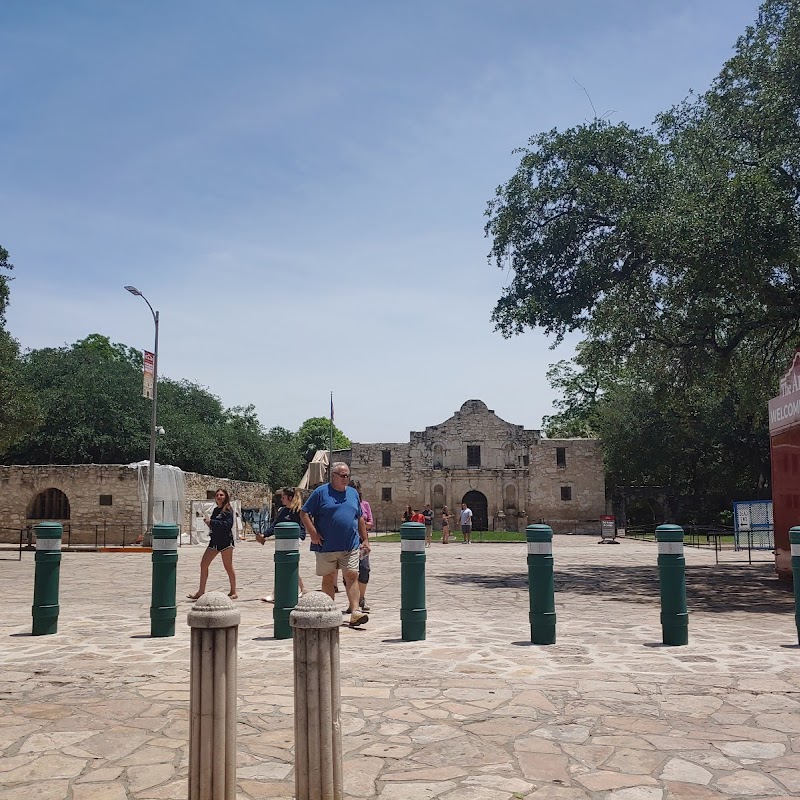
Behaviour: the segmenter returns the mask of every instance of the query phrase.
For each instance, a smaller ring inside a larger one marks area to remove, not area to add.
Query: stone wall
[[[483,526],[492,529],[523,530],[528,524],[543,519],[558,532],[599,532],[599,517],[606,512],[604,477],[601,448],[599,440],[583,439],[548,440],[537,430],[528,430],[504,421],[479,400],[469,400],[449,419],[422,432],[411,432],[408,443],[353,443],[350,450],[333,454],[351,465],[352,474],[361,481],[363,496],[371,503],[380,528],[397,526],[407,505],[421,509],[427,501],[436,512],[436,528],[440,529],[440,512],[445,505],[451,513],[456,513],[465,497],[473,512],[480,511]]]
[[[137,470],[124,465],[47,465],[21,466],[0,466],[0,543],[18,543],[21,531],[45,519],[35,515],[37,503],[44,507],[43,498],[47,498],[48,518],[63,522],[65,544],[108,545],[129,544],[143,532],[142,511]],[[267,485],[184,472],[186,486],[182,528],[189,531],[191,502],[205,499],[219,487],[226,488],[233,499],[240,500],[243,507],[259,507],[270,504],[271,492]],[[156,494],[156,507],[161,502]],[[161,518],[157,507],[156,519]]]

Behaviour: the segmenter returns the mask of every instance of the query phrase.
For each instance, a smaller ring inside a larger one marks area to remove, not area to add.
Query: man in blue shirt
[[[351,612],[350,625],[357,626],[368,622],[369,616],[359,609],[359,590],[358,586],[359,550],[369,553],[368,535],[357,491],[349,486],[350,474],[349,466],[343,462],[335,462],[331,469],[331,481],[314,490],[302,508],[300,514],[302,523],[311,539],[312,547],[316,554],[316,574],[322,577],[322,590],[334,600],[334,588],[337,569],[342,571]]]

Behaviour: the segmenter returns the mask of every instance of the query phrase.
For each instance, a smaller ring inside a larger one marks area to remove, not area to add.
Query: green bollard
[[[300,526],[294,522],[283,522],[277,524],[274,531],[275,541],[274,563],[275,567],[274,586],[274,600],[273,615],[275,640],[292,638],[292,630],[289,620],[290,614],[298,602]]]
[[[688,644],[688,616],[686,596],[684,547],[683,543],[684,531],[679,525],[659,525],[655,533],[658,544],[658,560],[661,606],[662,641],[664,645],[680,646]]]
[[[789,538],[791,550],[791,557],[795,603],[795,619],[798,635],[798,641],[800,644],[800,527],[792,527],[789,532]]]
[[[547,645],[556,643],[556,616],[554,594],[554,563],[552,551],[553,532],[549,525],[536,524],[526,527],[528,577],[529,589],[529,617],[532,644]]]
[[[426,627],[427,613],[426,606],[425,573],[426,556],[425,551],[425,524],[414,522],[402,523],[400,534],[401,538],[401,637],[403,641],[418,641],[426,639]]]
[[[179,529],[176,524],[162,522],[154,525],[152,529],[152,572],[150,616],[151,622],[151,637],[171,637],[175,635],[175,621],[177,612],[176,601],[176,582],[178,555],[178,541]]]
[[[57,633],[59,610],[59,584],[63,528],[60,522],[43,522],[36,525],[34,596],[32,610],[33,621],[32,635],[48,635]]]

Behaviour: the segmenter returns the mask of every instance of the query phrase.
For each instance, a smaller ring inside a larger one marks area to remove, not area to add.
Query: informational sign
[[[148,351],[144,351],[143,387],[143,397],[153,400],[155,365],[155,358],[154,354]]]
[[[601,539],[611,539],[615,538],[616,533],[615,520],[614,516],[605,515],[600,517],[601,527]]]
[[[781,380],[779,396],[769,401],[769,429],[770,435],[774,435],[782,431],[800,423],[800,351],[794,355],[793,363]]]

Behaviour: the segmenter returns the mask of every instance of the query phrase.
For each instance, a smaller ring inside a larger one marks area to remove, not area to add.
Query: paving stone
[[[2,782],[6,784],[23,783],[50,780],[57,778],[73,778],[78,776],[86,765],[87,761],[57,754],[47,754],[23,765],[2,773]]]
[[[713,776],[710,771],[699,765],[683,759],[677,758],[672,758],[666,763],[659,776],[664,781],[668,781],[706,785],[709,784]]]
[[[174,767],[170,764],[149,764],[151,765],[136,766],[128,767],[126,771],[128,784],[130,791],[136,793],[169,781],[172,777],[174,773]]]
[[[640,786],[653,785],[657,782],[652,778],[648,776],[638,775],[629,775],[607,771],[599,771],[597,772],[576,776],[575,780],[593,792],[635,787]]]
[[[450,780],[441,782],[422,782],[410,784],[406,783],[394,783],[385,785],[378,796],[379,800],[427,800],[441,795],[455,788],[456,784]]]
[[[33,784],[8,788],[0,788],[0,800],[63,800],[68,796],[69,788],[69,781],[65,780],[59,781],[40,781]]]
[[[343,759],[343,785],[345,793],[357,797],[370,797],[375,795],[375,782],[385,764],[384,759],[361,756]]]
[[[784,754],[786,749],[785,745],[777,743],[769,743],[757,742],[740,741],[736,742],[728,742],[718,743],[717,746],[724,754],[733,758],[766,759],[776,758]]]
[[[570,779],[567,770],[568,760],[566,756],[518,751],[516,755],[518,763],[524,777],[529,780],[569,783]]]
[[[715,780],[714,784],[719,790],[735,795],[755,796],[764,795],[764,796],[781,794],[782,790],[772,779],[762,773],[745,770],[740,770]]]
[[[88,783],[84,784],[76,784],[73,788],[72,800],[126,800],[128,796],[124,787],[118,783]]]

